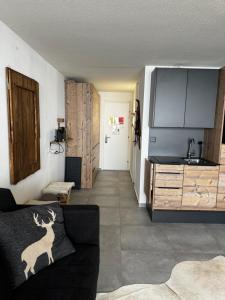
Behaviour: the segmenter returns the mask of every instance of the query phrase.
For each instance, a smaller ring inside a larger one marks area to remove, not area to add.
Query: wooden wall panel
[[[85,124],[83,132],[83,138],[84,142],[83,147],[83,156],[86,157],[85,162],[86,162],[86,166],[85,168],[86,172],[86,176],[85,181],[86,179],[86,184],[83,184],[82,187],[91,188],[92,186],[92,102],[91,95],[90,84],[83,84],[83,97],[85,105],[85,112],[86,116],[85,120]]]
[[[65,108],[66,116],[67,140],[66,155],[68,157],[82,157],[83,147],[83,117],[84,119],[83,110],[83,101],[80,100],[82,96],[82,84],[79,84],[72,80],[65,81],[65,93],[66,104]]]
[[[66,156],[82,157],[81,188],[91,188],[93,184],[99,164],[99,153],[100,149],[99,145],[100,135],[100,100],[99,95],[95,89],[94,86],[88,83],[77,83],[73,80],[69,80],[65,82],[66,90],[66,119],[68,138],[66,153]]]
[[[98,93],[93,85],[90,85],[91,93],[92,117],[91,122],[91,128],[92,132],[91,136],[92,150],[92,181],[94,181],[97,174],[97,171],[99,167],[100,155],[100,97]]]
[[[218,90],[217,101],[215,117],[215,127],[212,129],[205,129],[204,132],[204,150],[203,157],[206,159],[219,163],[220,157],[220,153],[222,141],[222,135],[224,119],[225,97],[225,68],[224,68],[220,70],[219,81]]]
[[[100,97],[93,85],[91,85],[92,111],[92,147],[94,147],[98,144],[100,143],[100,121],[99,123],[100,117]]]
[[[34,80],[9,68],[6,69],[7,77],[8,99],[9,132],[10,163],[10,178],[11,184],[15,184],[40,169],[40,132],[39,109],[39,84]]]

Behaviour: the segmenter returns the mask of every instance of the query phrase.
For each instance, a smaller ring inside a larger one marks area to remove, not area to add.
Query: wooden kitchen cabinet
[[[214,124],[216,103],[218,84],[218,70],[206,69],[194,69],[172,68],[157,68],[152,72],[150,111],[150,127],[167,127],[190,128],[213,128]]]
[[[151,163],[146,159],[146,169],[149,173],[145,172],[145,192],[151,200],[151,208],[154,210],[207,210],[225,209],[225,166],[204,166],[182,165],[172,165]],[[153,166],[152,177],[152,191],[150,191],[151,182],[150,181],[150,165]]]
[[[182,203],[182,208],[188,208],[195,209],[200,208],[204,209],[211,208],[215,208],[217,200],[217,191],[219,170],[219,166],[191,166],[185,165],[184,170],[183,194]]]

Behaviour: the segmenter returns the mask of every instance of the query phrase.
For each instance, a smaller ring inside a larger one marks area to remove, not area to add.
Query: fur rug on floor
[[[98,294],[96,300],[225,300],[225,257],[221,256],[218,256],[208,261],[187,261],[179,263],[173,268],[170,279],[166,282],[158,285],[148,284],[138,284],[121,287],[121,288],[113,292],[106,294]]]

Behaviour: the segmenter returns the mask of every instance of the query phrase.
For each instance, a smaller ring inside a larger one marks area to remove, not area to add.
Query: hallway
[[[93,190],[87,190],[73,191],[71,198],[71,204],[96,204],[100,206],[100,227],[101,253],[100,272],[98,284],[98,292],[104,292],[111,291],[123,285],[138,283],[160,283],[166,281],[169,277],[173,266],[178,262],[185,260],[194,260],[209,259],[220,254],[224,253],[225,243],[225,225],[183,224],[166,224],[152,223],[145,208],[139,208],[137,202],[129,172],[117,171],[102,171],[98,174]]]

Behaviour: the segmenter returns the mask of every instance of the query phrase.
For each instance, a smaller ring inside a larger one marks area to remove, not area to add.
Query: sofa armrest
[[[99,207],[95,205],[64,205],[63,208],[65,227],[67,233],[69,237],[74,244],[89,244],[99,246]]]

